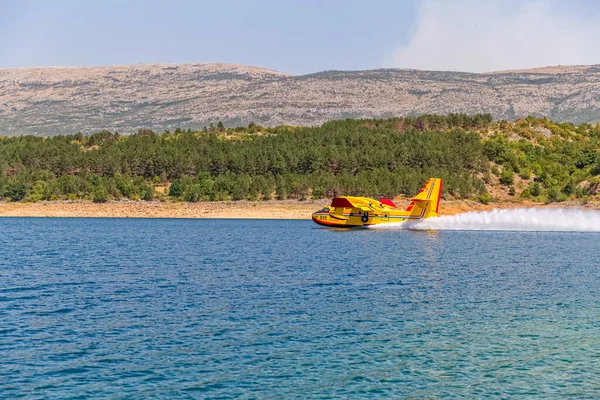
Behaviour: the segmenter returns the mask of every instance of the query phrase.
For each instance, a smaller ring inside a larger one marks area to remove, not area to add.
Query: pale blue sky
[[[261,66],[292,73],[303,73],[329,69],[359,69],[380,67],[385,56],[406,39],[415,12],[413,1],[383,1],[370,3],[358,0],[319,1],[313,0],[276,1],[240,0],[199,1],[171,0],[105,0],[101,1],[71,0],[0,0],[0,67],[64,65],[80,66],[164,62],[176,63],[214,61]]]
[[[49,66],[84,66],[145,63],[225,62],[252,65],[298,74],[334,69],[362,69],[388,67],[477,71],[496,69],[521,68],[558,64],[600,64],[600,1],[588,0],[324,0],[204,0],[101,0],[0,0],[0,67]]]

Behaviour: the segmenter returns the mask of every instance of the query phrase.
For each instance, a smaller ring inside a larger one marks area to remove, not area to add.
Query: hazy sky
[[[333,69],[362,69],[388,67],[474,71],[483,71],[563,64],[600,64],[600,0],[355,0],[195,0],[0,0],[0,67],[47,66],[85,66],[157,62],[164,63],[204,62],[215,61],[259,66],[297,74]]]

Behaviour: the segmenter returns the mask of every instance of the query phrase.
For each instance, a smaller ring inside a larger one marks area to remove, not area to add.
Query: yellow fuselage
[[[419,215],[413,215],[409,212],[388,207],[384,205],[380,208],[378,200],[368,199],[373,204],[378,204],[367,211],[357,208],[331,207],[320,210],[312,214],[313,221],[320,225],[326,226],[343,227],[355,227],[366,226],[385,223],[396,222],[403,222],[409,219],[416,219],[423,218]]]
[[[343,196],[334,198],[330,206],[311,214],[313,221],[320,225],[332,227],[357,227],[419,219],[433,217],[438,215],[442,186],[442,180],[438,178],[430,178],[417,195],[411,199],[409,206],[405,210],[398,209],[390,199],[382,199],[378,200],[364,197]]]

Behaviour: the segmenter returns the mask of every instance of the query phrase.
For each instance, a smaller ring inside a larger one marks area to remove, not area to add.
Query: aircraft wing
[[[362,211],[368,212],[373,211],[375,206],[376,208],[380,203],[376,200],[367,198],[359,197],[354,197],[346,196],[332,199],[331,208],[356,208]]]

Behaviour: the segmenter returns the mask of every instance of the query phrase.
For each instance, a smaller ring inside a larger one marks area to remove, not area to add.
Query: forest
[[[122,199],[141,200],[211,201],[327,198],[342,195],[380,196],[413,195],[430,176],[444,178],[444,198],[471,199],[487,203],[499,197],[525,198],[546,203],[574,199],[585,201],[596,194],[600,180],[600,125],[556,123],[543,118],[530,117],[512,122],[494,121],[489,114],[480,115],[451,114],[383,119],[349,119],[328,122],[319,127],[300,127],[282,126],[266,128],[255,125],[226,129],[220,124],[198,131],[180,129],[158,133],[143,129],[136,134],[126,135],[104,131],[92,134],[61,135],[48,138],[32,136],[0,137],[0,199],[5,201],[88,200],[99,202]]]

